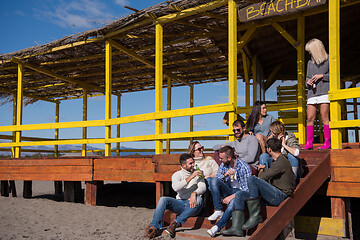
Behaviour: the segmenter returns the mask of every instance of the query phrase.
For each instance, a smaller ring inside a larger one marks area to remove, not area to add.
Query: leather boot
[[[330,143],[331,136],[331,132],[329,126],[330,125],[324,125],[324,144],[320,147],[317,148],[320,149],[330,149],[331,147],[331,141]]]
[[[303,148],[301,149],[307,150],[311,149],[312,151],[313,147],[314,133],[314,125],[307,125],[306,128],[307,135],[306,146]]]
[[[247,203],[248,208],[249,212],[249,218],[245,224],[242,227],[243,230],[247,230],[252,228],[263,222],[263,220],[260,214],[260,199],[258,198],[254,198],[256,199],[249,199],[246,201]]]
[[[231,228],[222,231],[221,234],[225,236],[235,236],[242,237],[244,236],[244,232],[243,231],[242,226],[244,223],[244,212],[241,210],[236,210],[232,211],[232,224]]]

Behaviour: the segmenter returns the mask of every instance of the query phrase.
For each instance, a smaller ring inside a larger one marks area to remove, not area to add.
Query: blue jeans
[[[190,208],[189,201],[189,200],[176,199],[171,197],[161,197],[159,200],[154,213],[152,222],[151,222],[150,226],[154,226],[157,230],[158,229],[162,226],[162,221],[165,210],[168,209],[178,215],[176,219],[175,220],[178,224],[182,225],[189,217],[198,215],[201,212],[203,204],[202,198],[201,196],[197,196],[197,204],[194,208]]]
[[[262,153],[260,156],[259,163],[263,165],[266,165],[266,168],[270,168],[272,161],[273,163],[273,158],[267,153]],[[298,158],[293,155],[290,153],[287,154],[287,159],[288,159],[290,163],[293,168],[295,167],[297,168],[299,167]],[[294,172],[295,175],[298,176],[298,174]]]
[[[264,199],[269,205],[274,206],[278,206],[287,196],[287,195],[277,188],[269,183],[255,176],[251,176],[248,178],[249,198],[258,198],[260,194],[263,200]]]
[[[239,189],[235,188],[231,188],[230,186],[219,179],[220,178],[214,177],[213,179],[209,181],[209,189],[211,193],[213,198],[214,208],[216,210],[222,210],[221,198],[224,197],[224,198],[233,194],[237,191],[239,191]]]
[[[240,191],[236,193],[235,194],[235,198],[233,200],[235,205],[234,206],[234,210],[240,210],[244,211],[245,205],[246,200],[250,197],[249,192],[245,191]]]
[[[241,208],[237,208],[238,204],[237,203],[237,198],[240,199],[238,198],[244,197],[246,201],[247,197],[248,199],[249,193],[245,191],[242,191],[239,189],[238,188],[235,194],[235,198],[231,200],[226,209],[223,215],[220,219],[215,225],[216,225],[221,229],[225,226],[229,219],[230,219],[232,211]],[[243,208],[242,209],[243,211]]]

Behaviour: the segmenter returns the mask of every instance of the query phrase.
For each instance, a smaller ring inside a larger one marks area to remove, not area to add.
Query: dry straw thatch
[[[24,79],[24,96],[35,98],[28,101],[32,102],[39,99],[60,100],[76,97],[82,97],[84,87],[89,94],[100,94],[104,92],[105,76],[105,39],[110,33],[112,40],[135,53],[143,59],[154,64],[155,50],[155,28],[152,17],[160,17],[182,10],[213,2],[209,0],[184,0],[176,1],[170,0],[134,13],[104,27],[79,33],[41,46],[36,46],[12,53],[0,55],[0,93],[3,100],[17,89],[17,64],[10,61],[13,56],[27,64],[66,77],[69,81],[52,77],[26,67]],[[227,3],[220,7],[164,24],[164,73],[173,76],[172,86],[181,86],[185,84],[196,84],[227,80],[228,68],[227,60],[228,48],[228,38]],[[251,61],[255,54],[260,62],[265,76],[269,75],[277,65],[281,65],[278,75],[278,79],[296,79],[296,50],[275,30],[270,26],[264,26],[257,31],[247,46],[245,53]],[[154,68],[139,61],[113,47],[112,70],[112,88],[113,94],[154,89]],[[307,23],[311,20],[312,24],[306,24],[307,38],[317,37],[326,42],[327,36],[326,17],[327,12],[305,18]],[[359,28],[359,14],[353,14],[360,9],[359,4],[345,10],[342,15],[346,24],[343,28]],[[280,23],[292,36],[296,37],[296,19]],[[53,51],[54,48],[76,43],[86,41],[88,43]],[[239,24],[239,37],[245,33],[249,24]],[[238,58],[238,70],[239,76],[243,74],[241,54]],[[237,4],[240,9],[252,3],[242,0],[238,0]],[[128,27],[145,21],[149,23],[133,28]],[[344,32],[345,39],[350,33]],[[355,37],[359,40],[358,30]],[[164,85],[168,84],[164,77]]]

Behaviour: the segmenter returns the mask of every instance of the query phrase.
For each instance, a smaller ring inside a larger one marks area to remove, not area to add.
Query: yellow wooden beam
[[[83,92],[83,99],[82,97],[83,103],[83,109],[82,107],[83,112],[82,113],[83,117],[83,121],[87,121],[87,109],[88,104],[87,97],[87,90],[84,89]],[[87,129],[88,128],[84,127],[82,129],[82,138],[85,139],[87,138]],[[86,144],[83,144],[82,147],[82,156],[86,156],[86,148],[87,148]]]
[[[105,120],[107,121],[111,119],[111,103],[112,81],[112,46],[110,42],[106,40],[105,47],[106,50],[105,55]],[[112,138],[111,137],[111,125],[105,125],[105,141],[107,141]],[[105,143],[105,156],[111,156],[111,143]]]
[[[305,130],[306,111],[305,104],[306,100],[305,91],[305,17],[302,15],[297,18],[297,40],[299,44],[297,48],[297,75],[298,83],[297,85],[298,97],[297,101],[298,105],[297,112],[298,110],[298,117],[299,121],[298,126],[298,133],[299,131],[298,138],[300,144],[305,144],[305,135],[306,137]]]
[[[190,88],[190,104],[189,104],[190,106],[188,107],[193,108],[194,106],[194,88],[192,85]],[[194,126],[194,120],[193,116],[190,116],[190,132],[193,132]],[[190,138],[190,144],[194,141],[192,140],[194,139]]]
[[[163,80],[163,27],[160,23],[156,23],[155,28],[155,82],[155,114],[163,111],[162,105],[163,96],[162,92]],[[162,119],[155,119],[155,137],[158,137],[163,131],[163,124]],[[155,154],[163,154],[163,144],[162,140],[158,139],[159,140],[155,140]]]
[[[232,124],[236,119],[237,95],[237,55],[239,47],[237,41],[237,6],[235,1],[229,0],[228,3],[228,63],[229,61],[228,68],[228,85],[229,103],[233,108],[229,113],[229,126],[228,130],[232,132]],[[228,137],[231,142],[235,140],[234,134]],[[250,32],[248,30],[245,34],[247,39],[251,37],[246,33]],[[246,43],[244,35],[242,39],[244,43],[242,46]]]
[[[270,74],[266,79],[266,81],[264,85],[265,85],[264,87],[265,91],[271,87],[271,86],[277,79],[275,78],[277,74],[280,70],[282,68],[282,64],[278,64],[273,70]]]
[[[182,11],[164,16],[157,18],[157,22],[160,24],[163,24],[171,22],[177,20],[193,15],[202,13],[207,11],[210,10],[226,5],[228,1],[226,0],[216,0],[218,1],[213,1],[202,5],[187,9],[182,10]]]
[[[172,98],[171,100],[172,86],[171,79],[169,78],[167,78],[167,109],[168,111],[171,110],[171,106]],[[171,133],[171,118],[167,118],[166,124],[167,122],[166,129],[166,133]],[[166,154],[170,154],[171,148],[171,141],[169,140],[167,140],[166,145]]]
[[[147,60],[129,49],[125,48],[125,47],[118,43],[113,40],[109,39],[108,41],[110,42],[112,46],[134,58],[143,63],[151,67],[155,68],[155,64]],[[182,79],[174,74],[170,73],[169,71],[163,70],[163,71],[165,74],[167,76],[182,83],[190,86],[190,85],[186,80]]]
[[[11,61],[18,64],[22,63],[24,66],[33,70],[60,80],[74,84],[85,89],[93,91],[95,90],[101,92],[105,91],[103,89],[93,85],[87,84],[72,78],[63,76],[55,73],[51,71],[29,63],[23,63],[18,59],[14,57],[12,57]]]
[[[356,88],[352,88],[337,90],[329,91],[329,100],[332,101],[348,99],[355,98],[360,98],[360,88],[358,87]]]
[[[121,95],[119,96],[117,96],[117,118],[120,118],[121,116]],[[120,143],[116,143],[116,156],[119,156],[120,154]],[[117,138],[120,138],[120,126],[122,125],[118,124],[117,125]]]
[[[107,125],[111,125],[131,123],[137,122],[148,121],[157,119],[172,118],[188,116],[195,115],[199,115],[216,113],[221,112],[229,112],[233,110],[233,106],[227,103],[225,104],[220,104],[205,106],[191,108],[179,109],[167,111],[149,113],[143,114],[111,119],[107,120],[91,120],[84,122],[85,121],[67,122],[54,123],[36,124],[32,124],[17,126],[0,126],[0,132],[16,131],[37,130],[51,129],[62,128],[74,128],[91,127],[95,127]],[[286,110],[289,108],[283,108]]]
[[[252,25],[252,27],[249,27],[238,43],[237,46],[237,52],[239,52],[251,39],[254,35],[255,32],[257,28],[256,25]]]
[[[287,31],[276,22],[272,22],[272,24],[271,25],[286,39],[295,49],[298,45],[299,47],[299,42],[294,39]]]
[[[43,55],[67,49],[83,45],[101,41],[105,39],[104,37],[95,37],[97,38],[93,38],[82,41],[75,42],[52,48],[49,50],[43,52],[39,52],[25,56],[21,57],[21,59],[25,59],[36,56]],[[6,63],[11,61],[13,60],[6,60],[8,61],[3,61]]]
[[[329,0],[329,70],[330,74],[329,81],[329,85],[330,91],[335,91],[340,90],[340,1],[336,0]],[[341,121],[341,105],[340,101],[330,101],[330,126],[334,126],[337,122]],[[331,149],[342,149],[342,135],[340,129],[331,129]],[[355,126],[360,126],[358,125],[352,125]]]
[[[60,102],[57,102],[55,108],[55,123],[58,123],[59,122],[60,110]],[[54,145],[54,157],[59,157],[58,146],[59,145]],[[59,138],[59,129],[55,129],[55,140],[58,140]]]
[[[16,116],[17,112],[17,108],[16,104],[17,100],[16,94],[13,94],[13,121],[12,125],[16,125],[16,120],[17,120]],[[15,142],[16,140],[16,133],[17,132],[13,131],[10,140],[12,140],[12,142]],[[12,147],[11,150],[11,157],[13,158],[15,157],[15,153],[16,151],[14,147]]]
[[[24,67],[22,63],[19,63],[18,66],[18,80],[17,95],[16,108],[16,127],[18,127],[22,125],[23,102],[23,79]],[[16,131],[15,134],[15,141],[16,143],[20,143],[21,141],[21,131]],[[17,147],[19,146],[15,147],[15,158],[20,158],[21,154],[21,147]]]

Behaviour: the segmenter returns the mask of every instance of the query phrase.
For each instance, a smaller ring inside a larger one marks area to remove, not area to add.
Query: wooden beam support
[[[155,26],[155,47],[156,45],[155,52],[155,114],[163,111],[162,103],[163,99],[162,89],[163,83],[163,26],[158,22]],[[155,119],[155,137],[161,135],[163,130],[163,124],[162,119]],[[155,141],[155,154],[163,154],[163,142],[160,138]],[[172,76],[167,76],[170,77]]]
[[[129,49],[125,48],[125,47],[118,43],[113,40],[109,39],[108,41],[110,42],[112,46],[134,58],[143,63],[153,68],[155,68],[155,64],[147,60]],[[172,79],[176,80],[186,85],[190,85],[187,81],[165,70],[163,70],[164,74]]]
[[[23,66],[29,68],[33,70],[60,80],[71,83],[88,90],[93,91],[95,90],[100,92],[104,92],[104,90],[103,89],[96,86],[95,85],[85,84],[82,82],[72,78],[63,76],[55,73],[51,71],[29,63],[23,63],[18,59],[14,57],[12,57],[11,61],[18,64],[23,64]]]

